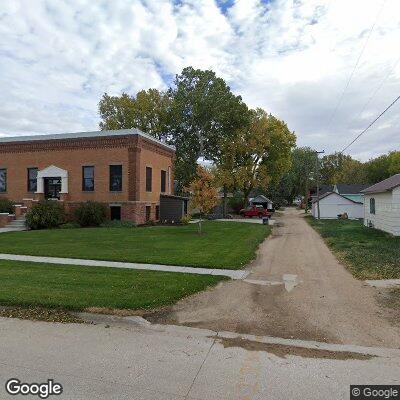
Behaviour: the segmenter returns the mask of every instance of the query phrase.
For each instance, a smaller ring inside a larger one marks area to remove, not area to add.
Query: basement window
[[[110,206],[110,216],[112,221],[120,221],[121,219],[121,207],[119,206]]]
[[[146,222],[150,221],[151,217],[151,206],[146,206],[145,213],[146,211]]]

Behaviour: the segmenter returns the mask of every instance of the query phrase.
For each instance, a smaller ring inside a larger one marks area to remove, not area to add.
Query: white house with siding
[[[368,188],[363,190],[364,196],[364,226],[371,227],[390,233],[395,236],[400,236],[400,174],[397,174]]]
[[[349,219],[359,219],[363,218],[363,203],[361,202],[350,199],[336,192],[327,192],[321,196],[319,201],[320,211],[320,219],[337,219],[339,215],[346,213]],[[312,214],[314,218],[318,218],[318,203],[316,199],[312,202]]]

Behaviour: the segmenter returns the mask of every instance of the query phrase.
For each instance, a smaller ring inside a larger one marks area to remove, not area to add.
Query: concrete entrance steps
[[[25,217],[21,217],[19,218],[14,220],[8,224],[5,228],[15,230],[26,230],[26,221]]]

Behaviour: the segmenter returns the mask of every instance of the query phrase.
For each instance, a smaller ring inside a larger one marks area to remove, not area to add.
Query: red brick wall
[[[0,213],[0,228],[2,228],[6,226],[9,222],[9,214],[5,213]]]
[[[155,157],[152,151],[146,149],[142,149],[140,156],[140,182],[142,183],[140,186],[140,194],[139,198],[143,201],[147,201],[150,203],[159,203],[159,199],[161,191],[161,170],[166,171],[167,175],[166,190],[165,194],[173,194],[168,192],[168,187],[173,188],[172,176],[169,177],[169,186],[168,183],[168,174],[169,168],[172,164],[171,159],[164,156]],[[146,167],[152,168],[152,191],[147,193],[146,189]]]
[[[174,156],[174,152],[139,135],[125,135],[119,136],[41,141],[0,143],[0,168],[7,168],[7,193],[1,193],[0,196],[7,197],[15,202],[30,206],[30,202],[22,199],[39,199],[44,196],[27,192],[27,168],[36,167],[40,170],[53,165],[68,171],[68,194],[61,197],[65,204],[71,203],[70,209],[74,208],[74,204],[90,200],[108,203],[146,202],[139,206],[130,204],[122,208],[122,219],[139,220],[144,222],[146,205],[152,205],[153,220],[155,216],[155,205],[159,203],[161,170],[171,170],[169,187],[173,187],[172,167]],[[109,192],[109,166],[113,164],[121,164],[123,169],[123,185],[121,192]],[[95,166],[95,192],[82,192],[82,166]],[[151,166],[153,170],[152,193],[146,192],[146,166]]]
[[[32,198],[36,195],[27,191],[27,168],[36,167],[41,170],[51,165],[54,165],[68,171],[68,201],[80,201],[95,200],[104,202],[118,200],[128,200],[128,152],[126,148],[113,148],[111,149],[76,149],[68,151],[63,151],[57,150],[47,151],[27,152],[16,154],[1,154],[0,164],[0,168],[7,168],[7,191],[6,196],[13,201],[20,202],[25,198]],[[109,191],[109,165],[114,163],[120,163],[123,167],[123,192],[114,193]],[[95,165],[95,192],[82,192],[82,166]]]

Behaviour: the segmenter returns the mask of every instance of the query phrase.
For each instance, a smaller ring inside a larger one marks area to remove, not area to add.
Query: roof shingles
[[[382,181],[363,190],[362,189],[362,193],[378,193],[390,191],[399,186],[400,186],[400,174],[396,174]]]

